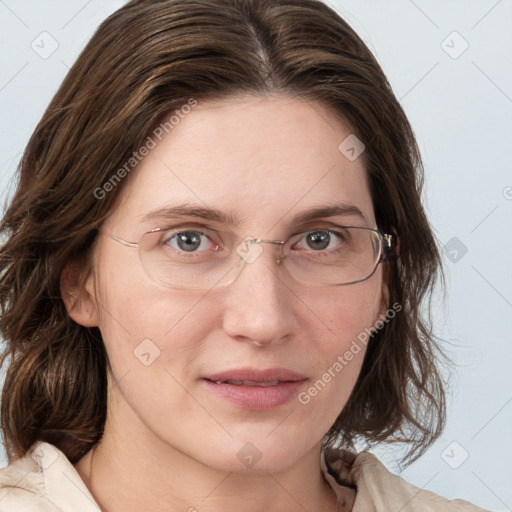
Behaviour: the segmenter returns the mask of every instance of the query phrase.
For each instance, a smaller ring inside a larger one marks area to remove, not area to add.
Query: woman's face
[[[108,237],[99,236],[94,253],[94,273],[85,287],[95,307],[78,309],[72,316],[81,323],[100,327],[112,369],[113,384],[109,398],[109,412],[118,430],[160,450],[175,450],[205,464],[230,472],[277,471],[288,467],[316,447],[344,407],[358,377],[366,349],[357,337],[372,326],[386,307],[381,267],[368,280],[348,286],[310,286],[296,281],[275,261],[280,246],[261,244],[262,251],[228,287],[206,290],[185,290],[168,287],[151,279],[143,269],[137,249],[126,247]],[[135,243],[153,228],[230,229],[242,241],[246,236],[284,241],[293,233],[338,225],[376,226],[363,158],[347,158],[338,147],[351,131],[318,104],[287,96],[232,98],[223,103],[200,103],[164,136],[130,175],[118,205],[101,230]],[[213,208],[239,220],[235,226],[193,216],[168,218],[155,212],[184,204],[200,209]],[[362,212],[319,218],[300,225],[293,218],[311,209],[335,204],[354,206]],[[211,251],[215,246],[205,237],[198,250]]]

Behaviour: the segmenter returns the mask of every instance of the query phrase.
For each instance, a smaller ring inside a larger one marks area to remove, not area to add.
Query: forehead
[[[363,159],[349,160],[338,147],[351,133],[350,127],[337,116],[318,103],[287,96],[267,96],[263,97],[238,97],[218,102],[199,102],[195,108],[181,118],[141,162],[130,178],[121,208],[123,217],[137,223],[149,218],[148,214],[158,209],[181,204],[192,204],[224,211],[242,223],[251,224],[257,217],[260,228],[269,229],[280,219],[290,218],[312,207],[337,204],[351,205],[361,210],[370,224],[374,224],[373,211]]]

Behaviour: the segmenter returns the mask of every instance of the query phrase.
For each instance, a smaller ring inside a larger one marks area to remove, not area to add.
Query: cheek
[[[324,414],[328,411],[333,422],[350,396],[361,369],[372,329],[374,328],[382,310],[381,274],[377,272],[368,280],[351,286],[330,289],[317,306],[322,322],[326,328],[325,335],[317,338],[316,342],[310,351],[311,360],[314,361],[315,375],[310,387],[298,398],[300,402]]]
[[[350,346],[350,342],[355,339],[361,334],[361,338],[365,338],[363,334],[373,327],[383,310],[382,273],[380,267],[371,278],[365,281],[344,287],[338,287],[326,288],[326,292],[316,307],[320,314],[321,319],[331,335],[326,342],[328,350],[342,350],[346,347]]]
[[[331,428],[348,401],[360,373],[366,349],[366,344],[358,341],[356,337],[351,341],[340,340],[336,346],[331,346],[323,353],[324,357],[315,374],[310,380],[308,387],[303,390],[298,394],[297,399],[307,417],[316,418],[316,428],[325,433]]]
[[[102,299],[109,310],[103,310],[101,330],[116,388],[122,396],[113,393],[113,399],[122,415],[129,418],[135,414],[163,436],[171,440],[182,431],[181,422],[172,411],[203,420],[194,422],[198,425],[204,425],[204,413],[184,390],[193,379],[194,363],[204,351],[204,342],[212,328],[212,315],[201,295],[159,288],[152,283],[148,285],[134,280],[129,283],[113,280],[106,289]],[[209,429],[219,428],[213,421]],[[198,426],[195,435],[201,436],[201,430]],[[129,411],[124,407],[129,404]]]
[[[111,365],[116,375],[124,374],[128,371],[138,371],[148,363],[155,367],[168,367],[187,363],[201,352],[201,341],[207,338],[206,334],[212,327],[209,319],[213,317],[207,308],[207,300],[202,299],[205,293],[192,292],[187,290],[174,290],[159,285],[148,279],[137,259],[124,268],[105,264],[99,266],[100,270],[97,280],[99,322],[102,335]]]

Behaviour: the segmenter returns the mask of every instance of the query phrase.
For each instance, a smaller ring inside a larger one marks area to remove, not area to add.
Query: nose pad
[[[263,248],[259,240],[254,238],[255,237],[247,236],[236,248],[236,252],[241,259],[246,263],[252,263],[257,260],[263,251]]]
[[[257,260],[263,252],[263,243],[275,245],[281,245],[281,255],[282,255],[282,246],[283,242],[275,240],[267,240],[257,239],[248,235],[236,248],[235,250],[239,257],[244,260],[245,263],[251,263]],[[284,256],[280,256],[276,260],[277,264],[281,264],[284,258]]]

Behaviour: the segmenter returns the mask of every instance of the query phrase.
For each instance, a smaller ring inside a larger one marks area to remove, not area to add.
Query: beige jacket
[[[86,486],[73,466],[63,453],[53,445],[38,441],[23,458],[19,459],[6,468],[0,470],[0,512],[101,512]],[[321,465],[324,476],[339,497],[344,485],[357,488],[353,512],[425,512],[429,511],[450,512],[471,512],[486,511],[461,500],[449,501],[431,492],[419,489],[387,470],[374,455],[364,452],[356,455],[345,450],[326,449],[322,454]]]

